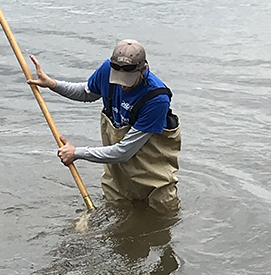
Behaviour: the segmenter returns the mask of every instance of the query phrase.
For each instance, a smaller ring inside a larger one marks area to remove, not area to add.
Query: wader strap
[[[105,102],[106,100],[106,105],[103,111],[111,120],[112,116],[112,102],[114,91],[115,84],[110,84],[109,93],[107,98],[106,96]]]
[[[160,94],[167,94],[171,101],[172,95],[172,94],[171,90],[167,87],[165,88],[160,88],[153,90],[149,92],[144,96],[135,104],[131,110],[129,117],[129,123],[132,127],[134,125],[138,117],[138,113],[140,109],[146,102]],[[109,93],[107,98],[106,99],[106,105],[103,111],[107,116],[108,117],[112,120],[112,103],[115,85],[116,84],[110,84]],[[167,115],[167,129],[173,129],[177,127],[178,125],[178,119],[176,115],[172,114],[172,110],[170,108]]]
[[[129,118],[129,123],[132,127],[134,125],[138,117],[138,113],[140,109],[146,102],[160,94],[167,94],[171,101],[172,94],[171,90],[167,87],[165,88],[160,88],[153,90],[149,92],[144,96],[135,104],[131,110]]]

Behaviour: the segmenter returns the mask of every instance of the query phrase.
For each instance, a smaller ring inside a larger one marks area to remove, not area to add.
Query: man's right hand
[[[38,78],[37,80],[32,79],[28,79],[27,82],[27,83],[31,85],[32,84],[37,85],[41,87],[48,88],[52,89],[56,87],[57,84],[55,80],[49,77],[41,68],[41,66],[39,62],[35,56],[33,55],[29,55],[30,58],[34,64],[36,68],[36,71]]]

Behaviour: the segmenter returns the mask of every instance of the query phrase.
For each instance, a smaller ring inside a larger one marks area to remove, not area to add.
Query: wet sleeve
[[[101,96],[91,92],[88,87],[87,82],[75,83],[63,81],[60,81],[56,80],[57,84],[55,88],[51,90],[65,97],[76,101],[91,102],[96,100],[100,98]]]
[[[75,159],[83,159],[91,162],[102,163],[119,163],[127,161],[147,142],[150,137],[151,137],[152,133],[147,133],[131,128],[129,131],[121,141],[113,145],[100,147],[77,147],[75,151]]]

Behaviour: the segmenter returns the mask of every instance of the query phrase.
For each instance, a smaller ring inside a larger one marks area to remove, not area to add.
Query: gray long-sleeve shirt
[[[92,162],[103,163],[116,163],[128,161],[148,140],[151,137],[152,133],[147,133],[137,130],[132,127],[121,141],[115,144],[110,146],[96,147],[76,147],[75,154],[75,159],[82,159],[87,160]],[[87,82],[78,83],[74,83],[63,81],[57,81],[57,86],[52,90],[59,94],[70,99],[78,101],[91,102],[98,100],[101,96],[91,92],[88,88]]]

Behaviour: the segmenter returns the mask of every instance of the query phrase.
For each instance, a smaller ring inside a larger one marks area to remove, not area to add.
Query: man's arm
[[[147,133],[134,129],[136,128],[131,128],[129,131],[121,141],[113,145],[100,147],[76,147],[74,155],[75,159],[83,159],[91,162],[102,163],[118,163],[128,161],[148,140],[151,137],[152,133]]]
[[[49,88],[53,91],[61,95],[70,99],[78,101],[91,102],[101,98],[101,95],[96,94],[91,92],[88,87],[87,82],[75,83],[68,82],[55,80],[57,85],[53,88]]]
[[[35,80],[33,79],[29,79],[28,78],[27,83],[31,85],[32,84],[40,86],[40,87],[49,88],[54,91],[68,98],[79,101],[87,101],[91,102],[96,100],[100,98],[101,96],[91,92],[88,88],[88,87],[87,83],[73,83],[62,81],[57,81],[48,76],[42,69],[40,64],[36,57],[34,55],[30,55],[30,58],[34,64],[36,68],[36,72],[38,77],[39,78]]]

